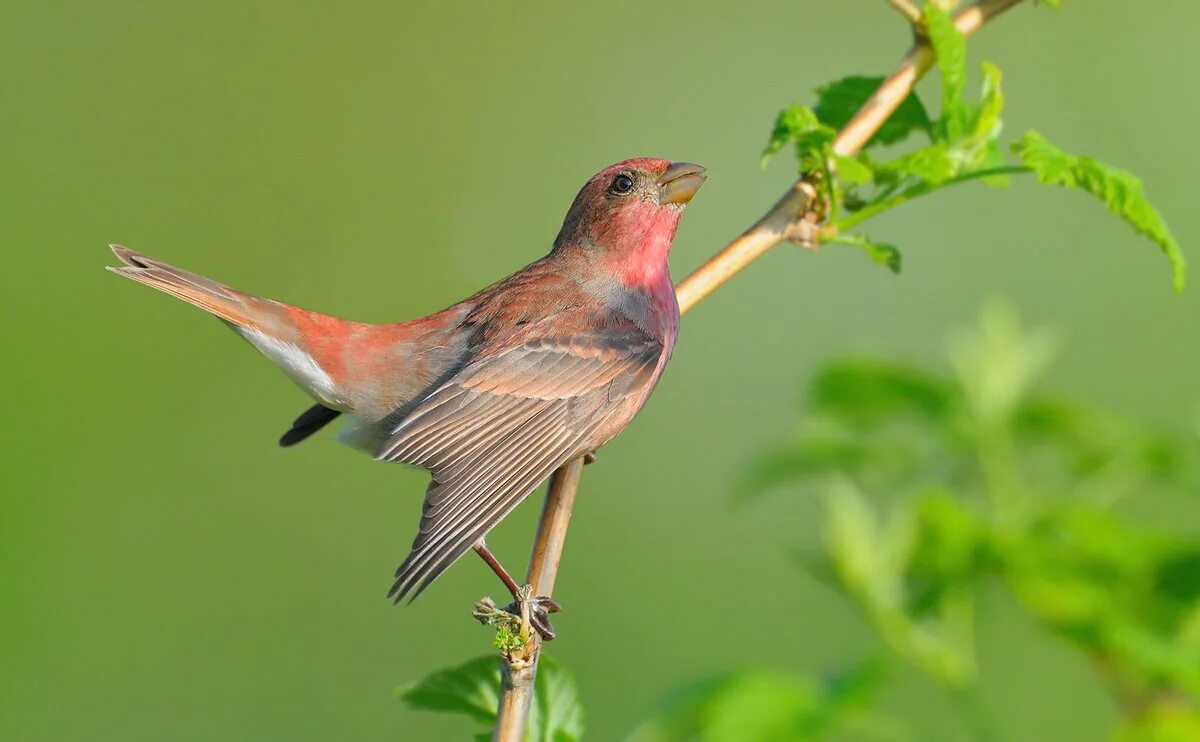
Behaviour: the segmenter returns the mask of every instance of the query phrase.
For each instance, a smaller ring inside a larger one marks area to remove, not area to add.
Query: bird
[[[370,324],[341,319],[246,293],[119,245],[109,245],[121,264],[107,270],[171,295],[216,316],[276,364],[316,403],[297,417],[278,443],[286,447],[299,443],[344,415],[339,440],[380,460],[422,467],[430,472],[418,533],[387,594],[396,602],[417,597],[452,564],[473,548],[517,597],[518,585],[486,546],[485,536],[557,468],[579,457],[590,456],[620,433],[642,409],[671,357],[679,329],[679,311],[667,258],[683,212],[708,175],[703,166],[657,158],[633,158],[607,167],[589,179],[572,202],[548,254],[464,300],[426,317],[394,323]],[[560,608],[552,599],[535,597],[538,631],[554,635],[545,614]]]

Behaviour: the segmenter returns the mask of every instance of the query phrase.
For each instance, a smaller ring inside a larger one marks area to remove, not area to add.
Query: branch
[[[817,191],[811,183],[798,179],[759,220],[675,287],[681,314],[689,310],[764,253],[785,241],[815,248],[818,234]],[[539,524],[527,578],[537,596],[551,596],[584,460],[577,459],[564,465],[552,475]],[[934,53],[929,43],[920,37],[898,67],[838,134],[831,148],[841,156],[854,156],[888,119],[934,62]],[[493,742],[523,742],[532,697],[541,641],[534,631],[523,649],[505,655],[502,663],[502,683],[497,722],[493,735]],[[1023,0],[978,0],[955,16],[955,26],[965,35],[970,35],[1004,11],[1018,4]],[[898,8],[912,6],[909,2],[891,1]]]
[[[921,22],[922,18],[922,11],[909,0],[887,0],[890,4],[908,20],[910,24],[915,25]]]
[[[527,584],[533,586],[533,596],[550,596],[553,589],[584,461],[582,457],[565,464],[551,476],[526,579]],[[522,648],[506,655],[501,663],[501,694],[493,737],[493,742],[523,742],[533,695],[541,638],[534,630]],[[523,624],[528,627],[528,615],[523,617]]]

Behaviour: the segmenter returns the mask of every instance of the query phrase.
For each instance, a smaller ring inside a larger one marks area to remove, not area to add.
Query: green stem
[[[1028,167],[1020,165],[1008,165],[982,169],[964,173],[939,183],[924,181],[888,198],[873,202],[840,220],[831,222],[829,228],[836,232],[843,232],[856,226],[869,219],[915,198],[926,195],[942,188],[993,176],[1029,173],[1033,171]]]

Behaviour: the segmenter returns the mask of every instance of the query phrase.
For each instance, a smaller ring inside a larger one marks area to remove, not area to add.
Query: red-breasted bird
[[[518,586],[486,548],[484,536],[560,465],[596,451],[629,424],[647,400],[671,356],[680,320],[668,263],[669,250],[684,208],[706,178],[703,166],[643,157],[618,163],[593,176],[574,199],[550,253],[511,276],[446,309],[423,318],[392,324],[368,324],[344,320],[251,295],[119,246],[111,248],[124,265],[109,270],[188,302],[217,316],[284,370],[317,404],[298,417],[279,443],[288,447],[308,437],[343,413],[349,418],[338,438],[383,460],[417,465],[431,471],[419,532],[388,594],[396,600],[419,594],[466,551],[475,548],[514,593]],[[543,612],[558,607],[546,599],[539,604]]]

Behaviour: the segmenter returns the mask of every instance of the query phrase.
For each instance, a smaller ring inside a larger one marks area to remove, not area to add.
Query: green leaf
[[[864,712],[882,684],[883,666],[877,662],[865,662],[830,678],[818,679],[766,670],[748,670],[694,682],[674,692],[659,708],[651,719],[641,725],[630,738],[635,742],[689,742],[700,739],[712,742],[770,741],[799,742],[824,738]]]
[[[914,551],[906,575],[909,609],[916,616],[935,615],[947,599],[953,600],[955,591],[969,589],[984,571],[988,563],[988,536],[985,524],[950,494],[942,491],[932,491],[920,498],[917,507],[917,532]]]
[[[493,654],[471,660],[459,666],[440,670],[419,681],[397,689],[398,697],[411,708],[462,714],[490,726],[495,723],[500,687],[499,659]],[[584,729],[583,711],[575,685],[569,674],[555,661],[543,654],[540,658],[529,722],[529,739],[533,742],[578,742],[582,737]]]
[[[939,590],[935,599],[928,600],[917,615],[911,590],[926,586],[910,584],[910,566],[917,552],[920,535],[917,513],[907,505],[895,508],[888,517],[882,518],[856,489],[848,485],[833,487],[828,494],[824,524],[826,552],[844,592],[855,600],[892,649],[947,686],[960,688],[973,680],[975,672],[973,593],[965,586],[957,585]]]
[[[883,172],[916,177],[934,184],[942,183],[954,176],[958,169],[958,162],[949,145],[939,141],[881,164],[878,168]]]
[[[885,266],[893,273],[900,273],[902,265],[902,257],[898,248],[890,244],[875,242],[865,235],[847,234],[842,234],[828,241],[839,244],[843,244],[857,247],[863,250],[873,262]]]
[[[1006,162],[998,141],[1002,126],[1001,116],[1004,104],[999,67],[986,62],[983,66],[983,84],[979,106],[969,105],[959,99],[965,120],[952,138],[948,133],[935,142],[878,165],[875,179],[880,182],[895,181],[907,177],[916,177],[936,187],[951,180],[969,178],[977,171],[1003,167]],[[1003,173],[986,176],[985,181],[992,185],[1007,185],[1007,178]]]
[[[500,679],[498,660],[496,656],[490,655],[471,660],[461,665],[437,671],[421,680],[398,689],[399,698],[411,708],[464,714],[489,725],[495,720],[499,695]]]
[[[533,742],[577,742],[582,738],[584,730],[584,712],[574,680],[561,665],[543,653],[539,661],[533,707],[531,711],[530,728]]]
[[[1033,170],[1040,182],[1085,191],[1100,199],[1110,211],[1123,219],[1139,233],[1149,238],[1158,244],[1167,257],[1173,271],[1175,291],[1182,291],[1186,278],[1186,262],[1179,245],[1160,214],[1145,197],[1142,183],[1136,176],[1088,157],[1070,155],[1057,148],[1036,131],[1030,131],[1012,146],[1020,161]]]
[[[826,475],[853,471],[871,462],[878,461],[885,452],[852,438],[820,437],[802,440],[763,457],[754,464],[738,490],[740,499],[745,499],[771,487],[798,480],[802,481]]]
[[[778,115],[770,136],[769,141],[762,154],[759,164],[765,167],[770,158],[790,142],[794,144],[797,159],[802,173],[823,169],[829,146],[836,135],[836,130],[822,124],[815,113],[805,106],[795,105],[781,111]]]
[[[823,525],[827,552],[839,578],[849,592],[864,602],[869,611],[888,611],[900,604],[902,597],[901,573],[912,552],[915,522],[910,511],[902,508],[887,518],[877,512],[858,489],[847,483],[837,483],[826,495],[826,517]]]
[[[953,148],[953,156],[956,161],[956,175],[980,169],[998,168],[1006,164],[1005,156],[999,145],[998,139],[1002,129],[1002,115],[1004,104],[1004,97],[1001,86],[1002,75],[1000,69],[993,64],[985,62],[982,66],[983,81],[980,102],[977,106],[971,106],[972,118],[966,134]],[[1007,177],[998,174],[984,179],[991,185],[1007,185]]]
[[[950,340],[950,356],[959,378],[967,402],[976,422],[985,427],[1007,423],[1056,352],[1057,344],[1053,335],[1045,331],[1025,332],[1015,310],[1006,303],[987,303],[982,312],[978,329],[959,333]]]
[[[924,19],[925,27],[936,56],[936,60],[942,79],[942,108],[936,131],[942,141],[954,142],[965,133],[971,112],[964,101],[966,70],[966,39],[955,25],[949,12],[930,2],[924,8]]]
[[[1009,173],[997,172],[981,176],[976,175],[981,171],[1008,169],[1015,169],[1016,166],[1007,166],[1007,160],[1003,149],[997,138],[987,142],[978,153],[975,169],[972,173],[965,173],[962,177],[974,175],[990,186],[997,187],[1007,187],[1010,182]],[[1028,172],[1023,169],[1019,172]]]
[[[821,122],[836,129],[844,127],[861,108],[884,81],[884,77],[849,76],[824,85],[817,90],[818,101],[814,110]],[[914,132],[931,133],[932,123],[923,104],[915,93],[910,93],[866,144],[867,148],[878,145],[888,145],[901,142]]]
[[[859,425],[874,425],[902,416],[912,416],[933,421],[941,420],[949,415],[953,401],[951,389],[946,381],[925,372],[889,363],[869,361],[841,361],[827,366],[820,371],[812,383],[810,398],[815,408]]]
[[[835,165],[838,176],[845,182],[852,185],[862,185],[874,181],[874,170],[868,162],[858,157],[851,158],[833,154],[831,158]]]
[[[993,140],[999,135],[1002,124],[1001,120],[1004,104],[1004,96],[1001,88],[1002,72],[995,64],[985,62],[982,66],[983,83],[980,102],[974,113],[970,129],[970,136],[979,140]]]

